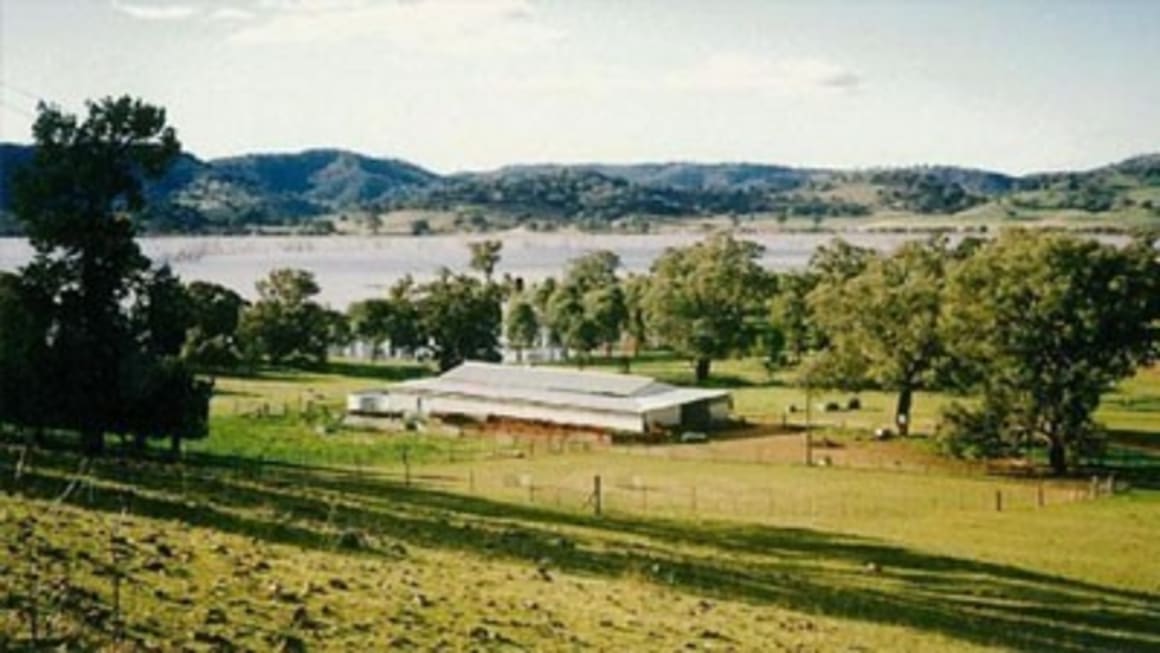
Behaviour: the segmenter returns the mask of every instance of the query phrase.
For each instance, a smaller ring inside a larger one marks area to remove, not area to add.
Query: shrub
[[[1009,453],[1009,447],[1002,437],[1007,428],[1006,420],[1003,413],[992,407],[969,408],[956,401],[943,411],[943,420],[938,432],[939,447],[948,454],[958,458],[970,458],[974,459],[993,458]]]

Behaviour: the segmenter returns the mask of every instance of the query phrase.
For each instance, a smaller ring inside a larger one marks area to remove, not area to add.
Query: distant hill
[[[220,230],[241,229],[252,225],[293,223],[325,214],[384,202],[401,193],[433,183],[439,179],[437,175],[412,164],[393,159],[381,159],[335,149],[320,149],[291,154],[256,154],[203,161],[189,154],[183,154],[164,177],[147,185],[151,207],[145,217],[147,227],[160,231],[195,232],[215,229]],[[10,172],[32,159],[33,150],[31,146],[0,144],[0,212],[8,209]]]
[[[370,215],[399,210],[437,211],[457,216],[452,228],[479,229],[493,226],[570,224],[586,228],[703,216],[769,215],[778,219],[852,217],[886,214],[941,215],[978,214],[983,208],[999,216],[1036,215],[1050,211],[1069,211],[1098,217],[1122,210],[1160,217],[1160,154],[1145,155],[1090,170],[1012,176],[992,171],[950,166],[925,166],[847,170],[739,163],[540,164],[508,166],[491,171],[439,175],[404,160],[374,157],[337,149],[314,149],[295,153],[246,155],[206,160],[185,153],[163,179],[149,184],[150,209],[142,218],[145,228],[157,232],[235,231],[274,225],[325,228],[336,215]],[[31,159],[32,147],[0,143],[0,234],[18,229],[8,210],[11,172]]]
[[[439,177],[430,171],[397,159],[378,159],[342,150],[320,149],[291,154],[265,154],[249,155],[211,160],[210,165],[216,178],[240,183],[272,195],[295,195],[311,202],[329,206],[344,206],[384,200],[404,190],[424,186],[436,181]]]
[[[754,188],[780,190],[792,190],[806,183],[819,172],[808,169],[774,165],[743,163],[722,163],[706,164],[686,162],[632,164],[516,165],[503,167],[489,175],[508,177],[527,177],[557,173],[563,170],[590,171],[609,177],[622,179],[638,185],[654,187],[668,187],[684,190],[733,190]]]

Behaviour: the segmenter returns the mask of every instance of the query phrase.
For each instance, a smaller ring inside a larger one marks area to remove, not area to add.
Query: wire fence
[[[760,484],[744,479],[706,477],[675,482],[660,474],[622,469],[603,473],[561,472],[555,469],[538,470],[533,466],[517,470],[480,463],[457,469],[416,467],[387,473],[387,477],[413,487],[468,495],[492,500],[595,514],[620,514],[688,519],[703,518],[785,523],[813,523],[865,519],[905,519],[924,514],[1022,513],[1111,496],[1125,489],[1113,476],[1094,477],[1083,481],[1035,481],[943,478],[901,475],[893,480],[882,474],[839,473],[826,478],[825,472],[805,483],[799,475],[812,470],[800,469],[784,482]]]

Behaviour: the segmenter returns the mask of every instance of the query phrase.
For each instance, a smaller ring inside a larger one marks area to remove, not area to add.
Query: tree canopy
[[[942,310],[945,267],[949,257],[945,239],[938,239],[928,242],[908,242],[889,256],[871,258],[857,274],[843,281],[832,274],[809,295],[810,307],[817,325],[826,335],[827,343],[818,366],[829,371],[833,385],[855,387],[868,383],[899,392],[894,420],[903,436],[908,432],[913,392],[921,386],[943,351],[943,343],[939,329]]]
[[[306,270],[282,268],[273,271],[255,285],[260,298],[244,312],[240,328],[240,332],[251,350],[251,355],[267,359],[271,364],[294,363],[322,363],[326,361],[329,348],[334,339],[332,330],[334,317],[312,298],[320,291],[313,274]]]
[[[17,172],[13,186],[13,205],[37,254],[21,272],[21,283],[8,283],[35,307],[35,326],[16,323],[2,330],[33,337],[12,369],[35,370],[41,384],[23,388],[24,393],[42,393],[39,411],[51,403],[53,410],[40,413],[33,426],[78,430],[88,453],[100,453],[106,432],[134,434],[138,439],[166,433],[175,439],[203,435],[209,392],[176,358],[190,317],[182,302],[183,288],[167,269],[154,270],[135,242],[134,217],[145,207],[144,180],[159,177],[177,157],[181,147],[163,109],[128,97],[88,102],[83,119],[42,103],[32,129],[37,151],[29,164]],[[190,417],[180,428],[168,419],[173,413]],[[11,311],[5,311],[0,321],[16,321]],[[164,416],[155,408],[162,403],[168,408]]]
[[[696,381],[703,382],[708,376],[712,360],[746,350],[758,333],[770,278],[758,262],[763,248],[754,242],[734,239],[731,235],[718,235],[684,248],[670,248],[652,264],[652,278],[645,295],[644,303],[650,329],[655,339],[694,361]]]
[[[441,370],[449,369],[467,360],[499,361],[499,338],[502,314],[499,286],[487,284],[469,276],[453,274],[445,268],[436,279],[417,288],[417,309],[421,330],[433,352]]]
[[[1058,473],[1066,470],[1069,459],[1099,445],[1100,431],[1092,417],[1103,392],[1154,357],[1160,306],[1160,269],[1153,246],[1139,242],[1125,248],[1060,234],[1010,229],[982,247],[953,270],[948,281],[948,314],[942,337],[952,355],[977,368],[975,387],[985,398],[979,409],[959,408],[948,414],[954,434],[986,449],[1017,447],[1038,440],[1047,443],[1051,467]]]

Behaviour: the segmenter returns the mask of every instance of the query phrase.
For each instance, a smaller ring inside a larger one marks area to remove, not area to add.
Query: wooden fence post
[[[594,477],[593,494],[593,498],[594,512],[596,516],[600,516],[602,513],[602,482],[600,474],[596,474]]]
[[[1001,489],[997,489],[995,492],[995,510],[998,512],[1002,512],[1003,508],[1003,498]]]

